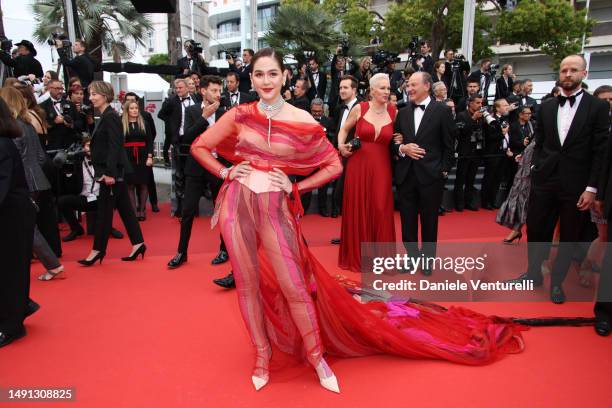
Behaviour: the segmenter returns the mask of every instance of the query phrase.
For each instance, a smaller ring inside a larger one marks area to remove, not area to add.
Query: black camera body
[[[203,48],[201,43],[193,41],[190,41],[186,48],[192,55],[197,54],[202,54],[203,52]]]
[[[0,38],[0,50],[4,51],[5,52],[10,53],[12,48],[13,48],[13,44],[12,40],[3,36],[1,37]]]
[[[340,45],[341,51],[341,55],[344,57],[348,57],[349,55],[349,48],[350,48],[348,39],[344,38],[341,41]]]
[[[56,40],[60,40],[62,43],[62,47],[65,48],[70,48],[72,44],[68,38],[65,33],[59,32],[55,32],[51,34],[51,38],[47,39],[47,44],[51,46],[55,46],[56,44]]]
[[[392,63],[396,63],[400,62],[399,54],[390,52],[385,50],[378,50],[372,57],[372,63],[380,70],[384,69],[388,65]]]
[[[76,142],[65,149],[50,150],[46,153],[53,156],[52,162],[55,167],[61,169],[68,166],[73,166],[77,160],[81,159],[85,156],[85,152],[84,148],[80,142]]]
[[[461,54],[455,54],[454,58],[453,59],[450,63],[451,67],[451,69],[455,71],[459,71],[466,61],[464,56]]]

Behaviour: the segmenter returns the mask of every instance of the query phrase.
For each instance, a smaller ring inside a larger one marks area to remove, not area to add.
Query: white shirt
[[[315,88],[318,88],[319,82],[319,71],[317,71],[312,73],[313,77],[314,84]]]
[[[557,114],[557,123],[559,135],[560,144],[563,145],[565,140],[567,136],[575,115],[578,109],[583,93],[577,96],[574,105],[570,107],[570,103],[568,100],[563,106],[559,106]],[[582,90],[580,89],[571,94],[574,95]],[[561,95],[565,96],[564,94]]]
[[[209,123],[209,127],[213,126],[216,122],[216,112],[210,116],[206,118],[207,122]],[[218,153],[217,155],[216,149],[212,149],[214,150],[210,153],[214,156],[212,157],[218,158]],[[200,108],[204,109],[206,105],[205,104],[203,101]]]
[[[357,102],[357,98],[355,98],[346,104],[347,108],[348,109],[344,109],[342,115],[339,129],[342,129],[347,118],[350,112],[353,107]]]
[[[190,106],[194,104],[193,100],[191,99],[191,95],[185,97],[189,99],[186,99],[181,101],[181,98],[179,96],[179,100],[181,103],[181,110],[182,108],[181,117],[181,122],[179,130],[179,134],[181,137],[184,133],[184,127],[185,109]]]
[[[95,201],[99,193],[100,184],[94,181],[94,171],[93,166],[87,163],[87,159],[82,161],[83,185],[82,190],[80,195],[86,197],[88,202]]]
[[[414,121],[415,137],[418,132],[422,119],[424,115],[425,111],[424,109],[418,108],[413,109],[414,115]],[[419,102],[415,102],[416,105],[425,105],[425,110],[427,107],[431,101],[431,97],[427,96],[425,99]],[[400,157],[404,157],[407,155],[401,151],[402,144],[399,148],[399,153]]]
[[[236,92],[230,92],[228,91],[230,98],[230,105],[232,106],[240,104],[240,94],[239,90],[234,91]]]

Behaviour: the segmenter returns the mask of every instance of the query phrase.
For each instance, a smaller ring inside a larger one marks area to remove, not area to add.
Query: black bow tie
[[[348,105],[345,104],[341,106],[341,110],[349,109]]]
[[[230,93],[231,97],[236,97],[240,94],[236,93],[231,93],[231,95]]]
[[[421,105],[414,103],[412,103],[413,110],[414,109],[420,108],[424,111],[426,107],[426,105]]]
[[[184,98],[180,98],[181,102],[183,102],[187,100],[189,100],[192,98],[188,97],[182,97]]]
[[[558,98],[559,104],[562,108],[568,100],[572,108],[576,100],[577,96],[581,95],[583,91],[581,91],[573,95],[567,97],[563,95],[560,95],[556,98]]]

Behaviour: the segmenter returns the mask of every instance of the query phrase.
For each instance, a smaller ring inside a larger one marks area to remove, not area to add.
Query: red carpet
[[[67,279],[42,283],[33,278],[43,271],[39,264],[33,264],[32,297],[42,305],[41,310],[26,321],[28,336],[0,350],[0,387],[71,387],[76,389],[76,401],[64,403],[0,403],[0,406],[31,407],[58,406],[95,408],[138,407],[362,407],[366,406],[475,407],[609,407],[612,399],[612,338],[601,338],[590,328],[535,328],[525,333],[526,350],[487,367],[467,367],[444,362],[409,360],[386,356],[331,361],[343,394],[337,395],[320,388],[314,372],[303,371],[290,378],[272,378],[271,383],[256,393],[250,381],[253,353],[238,310],[235,291],[223,291],[210,281],[226,274],[230,268],[229,264],[213,267],[209,264],[218,246],[218,232],[210,230],[208,218],[197,218],[190,248],[189,263],[171,272],[165,266],[175,250],[178,239],[179,223],[164,213],[150,215],[142,225],[148,248],[145,260],[127,264],[118,259],[131,251],[128,239],[110,241],[108,255],[101,266],[82,268],[74,261],[86,256],[91,246],[91,238],[82,238],[64,245]],[[476,213],[449,214],[441,219],[441,240],[500,240],[508,231],[494,224],[494,212],[481,211]],[[591,316],[591,303],[570,303],[560,306],[547,303],[477,303],[468,306],[481,312],[500,315],[543,316],[550,315]],[[309,214],[303,221],[305,235],[311,248],[331,273],[336,273],[337,247],[329,245],[329,239],[338,236],[340,221]]]

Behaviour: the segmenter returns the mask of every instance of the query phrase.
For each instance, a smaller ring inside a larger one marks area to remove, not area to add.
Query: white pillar
[[[462,42],[461,46],[462,48],[462,52],[468,62],[472,65],[473,44],[474,32],[474,28],[476,1],[474,0],[464,0],[464,12],[463,21]]]

